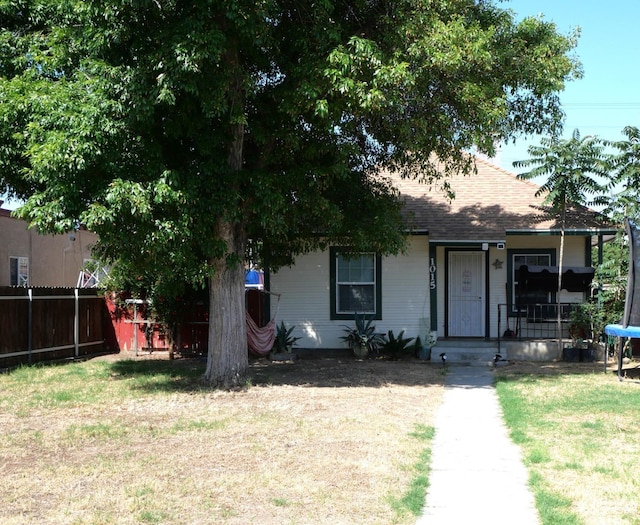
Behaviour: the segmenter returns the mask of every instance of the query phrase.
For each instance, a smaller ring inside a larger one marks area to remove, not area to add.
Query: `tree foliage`
[[[580,137],[580,131],[575,129],[570,139],[561,139],[557,137],[542,138],[539,146],[530,146],[528,150],[529,159],[514,162],[515,167],[534,167],[529,171],[518,175],[518,177],[527,180],[540,177],[546,177],[536,192],[535,197],[544,196],[544,204],[549,205],[551,209],[562,221],[562,225],[564,229],[567,209],[573,206],[581,206],[607,203],[605,192],[606,181],[610,178],[608,160],[605,150],[605,143],[596,136]]]
[[[607,143],[614,147],[614,153],[610,156],[611,182],[612,196],[607,212],[620,224],[625,217],[636,219],[640,218],[640,130],[636,127],[628,126],[623,129],[623,133],[628,139]]]
[[[610,172],[608,181],[609,199],[605,212],[615,224],[622,225],[625,217],[636,220],[640,219],[640,131],[637,127],[627,126],[622,131],[627,140],[607,141],[607,145],[613,148],[607,159]],[[611,323],[619,323],[622,318],[626,293],[629,258],[629,246],[625,230],[621,226],[618,234],[603,246],[602,264],[597,266],[594,281],[600,290],[599,303],[604,324]]]
[[[577,128],[570,139],[562,139],[555,137],[541,139],[540,146],[529,146],[529,159],[513,162],[516,167],[534,167],[530,171],[520,174],[519,178],[525,179],[546,176],[535,196],[544,196],[543,203],[548,205],[550,213],[556,216],[560,223],[561,238],[559,254],[558,283],[558,293],[561,289],[563,269],[564,248],[567,214],[568,210],[589,204],[605,204],[603,180],[607,178],[609,174],[604,142],[598,138],[593,136],[581,137]],[[560,356],[562,350],[562,327],[560,294],[557,293],[557,317],[558,351]]]
[[[207,379],[217,385],[239,384],[247,368],[241,262],[248,238],[260,240],[260,258],[268,269],[292,263],[296,255],[334,242],[394,254],[404,247],[403,224],[396,190],[376,173],[381,167],[430,181],[451,173],[472,171],[472,160],[462,153],[471,147],[491,155],[497,142],[524,133],[554,132],[562,118],[557,95],[567,80],[581,73],[571,54],[578,34],[560,35],[553,24],[533,17],[516,24],[512,13],[485,1],[289,0],[1,0],[0,5],[0,185],[27,202],[18,213],[42,230],[65,231],[81,222],[100,235],[99,254],[126,283],[139,283],[156,295],[176,295],[186,284],[209,285],[212,318]]]

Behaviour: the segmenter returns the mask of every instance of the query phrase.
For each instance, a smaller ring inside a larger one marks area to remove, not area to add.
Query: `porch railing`
[[[539,339],[554,339],[558,338],[557,329],[557,320],[558,304],[531,304],[519,306],[516,311],[508,310],[512,305],[498,304],[498,339],[508,340]],[[569,331],[571,313],[580,303],[560,303],[560,309],[562,338],[570,338]]]

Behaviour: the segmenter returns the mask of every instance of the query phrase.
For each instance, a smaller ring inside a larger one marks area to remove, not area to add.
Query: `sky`
[[[583,66],[583,78],[568,82],[560,97],[565,114],[564,137],[568,139],[576,128],[581,136],[596,135],[603,139],[614,140],[626,139],[621,130],[626,126],[640,126],[640,0],[512,0],[499,3],[500,7],[513,10],[518,21],[526,16],[543,15],[544,19],[555,23],[560,34],[568,34],[571,29],[579,27],[582,33],[574,51]],[[493,162],[511,172],[518,173],[527,170],[513,168],[513,161],[529,159],[527,151],[528,145],[539,145],[540,136],[527,139],[517,139],[516,144],[502,145],[500,154]]]
[[[499,7],[513,10],[518,20],[528,16],[542,15],[546,20],[554,22],[561,33],[568,34],[573,28],[580,27],[581,34],[577,47],[574,52],[582,63],[584,74],[582,79],[569,82],[560,96],[566,117],[564,125],[564,136],[568,139],[576,128],[580,131],[581,136],[594,135],[610,140],[619,140],[624,138],[621,132],[625,126],[640,126],[640,1],[636,0],[496,0]],[[527,149],[529,145],[538,145],[540,137],[520,137],[515,144],[503,144],[499,154],[492,162],[515,174],[526,170],[513,168],[513,161],[528,159]],[[5,203],[4,207],[14,208],[15,203]]]

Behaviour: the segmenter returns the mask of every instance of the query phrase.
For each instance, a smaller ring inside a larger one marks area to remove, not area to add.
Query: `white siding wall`
[[[489,293],[490,305],[489,310],[490,330],[489,337],[494,338],[498,337],[498,304],[507,304],[507,291],[506,287],[507,279],[507,269],[508,265],[507,256],[507,249],[499,250],[495,247],[491,247],[489,251],[488,271],[489,281]],[[503,333],[506,328],[506,306],[502,306],[502,319],[500,325],[500,329]],[[502,261],[502,267],[497,269],[494,264],[496,260]]]
[[[345,325],[352,326],[352,321],[330,320],[330,257],[328,251],[309,254],[298,258],[294,267],[282,269],[271,276],[271,291],[281,294],[277,316],[277,323],[284,321],[286,326],[296,326],[293,336],[303,337],[298,343],[301,348],[341,348],[345,345],[340,339]],[[408,253],[397,257],[386,257],[382,259],[382,319],[374,321],[377,331],[385,333],[391,329],[396,335],[403,329],[406,337],[421,336],[424,340],[430,328],[429,271],[429,254],[428,237],[424,236],[410,237]],[[555,248],[558,256],[560,241],[560,236],[508,236],[505,250],[499,250],[494,246],[490,248],[488,260],[489,294],[489,337],[494,338],[498,336],[498,305],[507,303],[506,290],[508,265],[507,249],[532,249]],[[438,336],[443,338],[445,331],[445,247],[439,246],[436,253],[437,317]],[[568,236],[565,240],[565,266],[584,266],[584,237]],[[563,291],[560,298],[564,302],[582,302],[582,294]],[[503,332],[506,328],[506,319],[504,311],[499,331]],[[271,301],[271,316],[276,312],[276,298]],[[503,262],[502,268],[496,268],[493,264],[497,259]]]
[[[282,269],[271,275],[270,287],[272,292],[281,294],[276,320],[278,324],[283,320],[286,326],[296,325],[296,329],[292,335],[303,338],[297,344],[302,348],[341,348],[345,346],[341,339],[344,325],[351,326],[353,321],[330,320],[330,257],[328,251],[309,254],[298,258],[294,267]],[[428,284],[428,237],[424,236],[410,237],[408,252],[400,257],[382,257],[382,319],[374,321],[377,331],[386,333],[390,329],[397,336],[402,329],[405,337],[425,336],[428,329],[429,307]],[[272,316],[276,310],[276,298],[271,301]]]

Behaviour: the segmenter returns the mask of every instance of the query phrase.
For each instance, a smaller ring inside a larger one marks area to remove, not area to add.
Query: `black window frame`
[[[522,248],[507,249],[507,296],[508,308],[507,306],[508,315],[513,317],[518,315],[518,310],[516,306],[517,299],[515,292],[516,280],[514,258],[516,256],[531,255],[536,256],[545,255],[549,255],[549,266],[556,266],[556,248],[536,248],[532,249]],[[556,301],[556,292],[550,292],[546,303],[539,304],[554,304]],[[526,309],[520,308],[520,315],[526,314]]]

